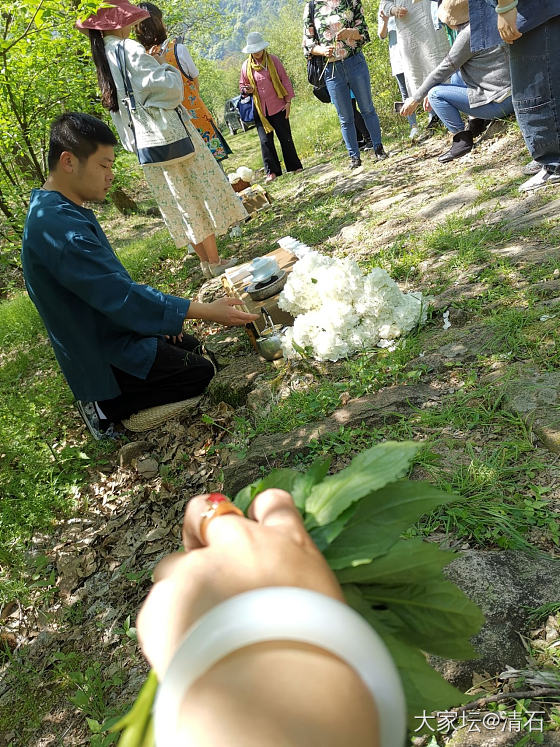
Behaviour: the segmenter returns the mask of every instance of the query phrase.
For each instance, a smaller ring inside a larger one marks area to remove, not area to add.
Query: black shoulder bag
[[[322,103],[330,103],[331,99],[325,84],[325,77],[326,61],[322,56],[310,54],[307,60],[307,69],[308,81],[313,87],[313,93]],[[315,40],[319,43],[314,20],[314,0],[310,0],[308,5],[311,21],[313,26]]]

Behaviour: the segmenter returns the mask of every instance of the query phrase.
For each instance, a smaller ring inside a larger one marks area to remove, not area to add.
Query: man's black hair
[[[48,160],[49,170],[55,170],[62,152],[67,151],[76,156],[80,161],[87,160],[97,149],[99,145],[117,145],[117,140],[111,129],[104,123],[95,117],[84,113],[70,112],[59,116],[53,123],[51,127]]]

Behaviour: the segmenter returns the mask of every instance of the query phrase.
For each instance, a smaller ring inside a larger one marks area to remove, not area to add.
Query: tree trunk
[[[120,188],[115,187],[110,194],[110,198],[115,206],[122,214],[126,215],[139,212],[139,208],[136,202]]]

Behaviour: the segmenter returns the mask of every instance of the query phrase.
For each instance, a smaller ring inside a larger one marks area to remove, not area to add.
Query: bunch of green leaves
[[[269,488],[280,488],[290,492],[312,538],[337,576],[349,604],[367,620],[384,641],[399,671],[405,693],[410,725],[415,725],[414,715],[443,709],[464,702],[465,695],[446,682],[427,662],[426,653],[454,659],[473,658],[476,654],[469,639],[478,632],[483,622],[482,612],[456,586],[444,577],[442,570],[456,555],[418,539],[401,540],[401,535],[424,514],[456,499],[454,495],[437,489],[428,483],[404,479],[419,446],[411,442],[385,442],[360,453],[346,468],[333,475],[327,475],[331,460],[316,461],[306,473],[291,469],[278,469],[245,487],[233,500],[245,513],[256,495]],[[153,672],[132,709],[113,729],[125,729],[119,745],[129,747],[151,747],[152,731],[150,711],[155,685]]]
[[[403,540],[400,536],[423,515],[456,499],[454,495],[437,489],[428,483],[403,479],[419,446],[411,442],[385,442],[362,452],[346,468],[334,475],[327,475],[330,460],[315,462],[306,474],[290,469],[279,469],[241,490],[234,501],[245,512],[257,494],[268,488],[281,488],[291,493],[304,521],[305,526],[339,580],[348,603],[368,621],[384,641],[399,671],[406,696],[409,719],[424,711],[431,712],[464,702],[465,696],[445,681],[427,662],[425,653],[456,659],[472,658],[476,656],[469,639],[478,632],[483,622],[482,613],[457,586],[445,578],[441,570],[455,558],[455,554],[418,539]]]

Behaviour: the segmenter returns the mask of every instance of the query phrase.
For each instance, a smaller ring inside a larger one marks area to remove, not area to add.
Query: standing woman
[[[242,51],[249,54],[249,58],[243,63],[240,78],[240,89],[243,94],[253,94],[254,118],[260,141],[267,182],[273,181],[282,171],[274,142],[274,133],[276,133],[281,146],[285,167],[288,172],[300,172],[303,168],[294,144],[289,121],[291,101],[294,97],[292,84],[279,58],[265,51],[269,45],[259,32],[250,32],[247,37],[247,43]]]
[[[449,51],[449,43],[443,28],[436,30],[432,16],[430,0],[381,0],[380,9],[385,15],[395,18],[399,49],[404,68],[407,92],[416,91],[421,85],[424,80],[442,61]]]
[[[188,112],[192,122],[207,145],[215,159],[219,162],[225,159],[232,151],[225,139],[214,122],[211,114],[200,96],[198,78],[199,72],[186,46],[177,39],[173,40],[168,38],[161,11],[157,6],[149,2],[142,2],[137,5],[149,13],[150,17],[138,24],[135,34],[138,41],[143,45],[146,50],[160,62],[164,62],[177,68],[183,77],[184,92],[183,105]]]
[[[363,12],[361,0],[312,0],[305,5],[303,46],[305,56],[315,55],[324,59],[324,78],[326,87],[339,117],[342,135],[349,154],[351,169],[361,167],[361,161],[353,112],[351,92],[353,92],[373,144],[376,158],[381,160],[387,157],[382,144],[379,120],[372,100],[369,70],[361,48],[370,38]]]
[[[187,160],[177,160],[164,163],[144,164],[142,168],[169,231],[178,248],[185,247],[191,243],[200,259],[202,272],[207,277],[219,275],[237,260],[219,260],[215,237],[246,218],[247,213],[184,110],[184,125],[194,145],[194,155]],[[136,102],[146,108],[173,110],[183,101],[183,85],[180,73],[172,66],[158,63],[138,42],[128,39],[133,26],[149,17],[149,13],[131,4],[126,0],[111,0],[112,5],[101,9],[76,25],[89,33],[93,59],[96,66],[102,104],[110,113],[124,147],[130,151],[135,152],[133,135],[129,126],[129,117],[124,100],[126,94],[117,59],[119,44],[124,47],[127,68]]]

